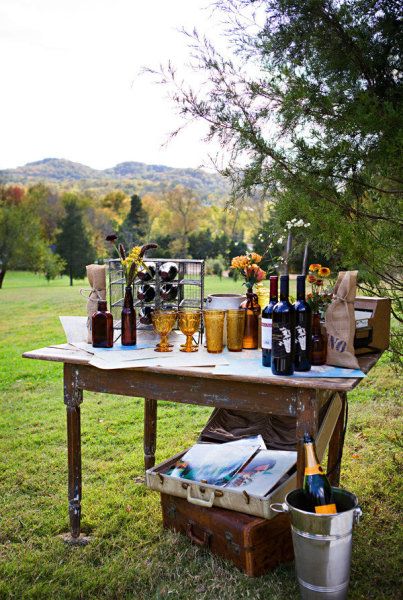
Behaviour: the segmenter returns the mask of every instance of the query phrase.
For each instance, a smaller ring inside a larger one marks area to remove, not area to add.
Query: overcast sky
[[[167,99],[166,90],[139,72],[144,65],[155,66],[171,57],[179,66],[188,60],[185,37],[176,30],[182,26],[189,28],[196,26],[214,38],[216,34],[208,0],[0,0],[0,40],[1,74],[0,113],[1,125],[0,168],[14,167],[47,157],[67,158],[97,168],[106,168],[124,161],[136,161],[180,167],[196,167],[208,162],[207,154],[216,150],[199,140],[205,128],[201,124],[193,126],[166,147],[161,148],[169,132],[179,124],[173,105]]]

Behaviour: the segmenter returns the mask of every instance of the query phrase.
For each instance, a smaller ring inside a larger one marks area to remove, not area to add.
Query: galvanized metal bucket
[[[334,514],[315,514],[304,510],[305,502],[304,492],[300,488],[289,493],[282,504],[272,504],[270,508],[275,512],[285,512],[290,514],[295,558],[296,572],[300,587],[301,597],[305,600],[345,600],[347,597],[350,573],[352,545],[352,533],[353,527],[359,520],[362,514],[356,496],[340,488],[332,488],[338,512]]]

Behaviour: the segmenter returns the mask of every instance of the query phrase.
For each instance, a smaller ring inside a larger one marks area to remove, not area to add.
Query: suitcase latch
[[[234,542],[232,534],[228,531],[226,531],[224,535],[227,542],[227,546],[236,554],[240,554],[240,545]]]

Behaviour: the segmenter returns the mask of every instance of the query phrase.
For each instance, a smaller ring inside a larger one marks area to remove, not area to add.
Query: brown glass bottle
[[[121,315],[121,345],[126,346],[136,345],[136,312],[134,308],[133,302],[133,298],[132,289],[130,285],[125,288],[125,294],[123,307]]]
[[[327,352],[326,339],[321,330],[320,315],[319,313],[314,313],[312,316],[312,336],[311,359],[311,364],[317,366],[322,365],[326,363]]]
[[[98,309],[92,317],[92,346],[98,348],[109,348],[113,347],[113,317],[111,313],[107,311],[107,301],[98,301]]]
[[[246,292],[246,300],[242,302],[241,307],[245,309],[246,313],[245,318],[245,325],[243,341],[243,349],[257,349],[258,347],[259,315],[261,310],[258,301],[257,295],[251,289]]]

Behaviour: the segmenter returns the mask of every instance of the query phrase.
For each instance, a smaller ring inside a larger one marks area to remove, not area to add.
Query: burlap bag
[[[355,369],[359,368],[358,362],[354,352],[355,319],[354,303],[356,292],[357,271],[348,271],[346,272],[340,272],[333,293],[333,299],[326,312],[325,319],[328,340],[327,351],[327,364],[340,367]]]
[[[92,316],[97,309],[98,300],[106,300],[106,269],[105,265],[100,265],[92,264],[86,266],[87,276],[91,287],[87,303],[87,313],[88,317],[87,322],[87,342],[92,344]]]

